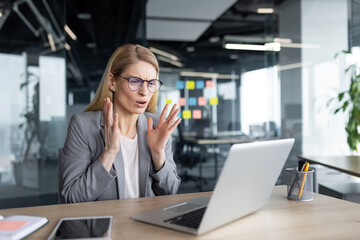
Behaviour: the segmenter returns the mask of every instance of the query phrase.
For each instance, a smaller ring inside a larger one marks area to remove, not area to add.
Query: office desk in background
[[[135,221],[130,218],[134,214],[170,205],[196,197],[203,196],[210,196],[212,192],[187,194],[132,199],[58,205],[0,210],[0,214],[5,216],[17,214],[43,216],[48,218],[49,223],[39,230],[31,235],[26,239],[46,239],[61,218],[66,217],[110,215],[114,216],[112,239],[193,239],[285,239],[299,240],[310,239],[359,239],[360,233],[360,205],[314,193],[314,200],[310,202],[297,202],[286,199],[286,186],[276,186],[269,201],[262,210],[200,236],[195,236]]]
[[[360,156],[299,156],[299,159],[309,161],[309,163],[315,164],[319,164],[351,175],[355,176],[360,177]]]

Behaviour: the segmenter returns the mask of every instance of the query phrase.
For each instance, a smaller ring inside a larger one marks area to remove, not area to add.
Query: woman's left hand
[[[150,148],[153,159],[153,163],[156,171],[157,170],[161,169],[165,162],[165,147],[169,137],[174,129],[177,127],[181,120],[181,118],[176,119],[177,116],[180,110],[176,104],[173,106],[167,118],[165,118],[168,108],[168,104],[166,104],[160,116],[159,122],[154,130],[152,126],[154,121],[149,117],[147,120],[147,138],[148,144]]]

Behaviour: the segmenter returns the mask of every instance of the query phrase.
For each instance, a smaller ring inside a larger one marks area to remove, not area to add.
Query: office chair
[[[202,184],[207,184],[206,179],[202,177],[202,170],[199,166],[199,176],[196,176],[188,174],[188,169],[191,169],[196,166],[201,162],[205,162],[205,158],[203,156],[200,146],[197,144],[186,141],[183,137],[182,132],[182,128],[179,124],[177,128],[179,136],[177,141],[175,144],[174,160],[181,166],[181,171],[180,176],[183,182],[192,181],[196,182],[198,187],[201,192],[202,188]]]

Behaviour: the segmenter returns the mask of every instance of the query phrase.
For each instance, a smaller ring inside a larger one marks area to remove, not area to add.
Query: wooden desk
[[[242,137],[237,137],[219,138],[197,138],[187,137],[183,139],[186,140],[188,142],[200,145],[211,145],[228,144],[245,143],[254,141],[254,139],[250,139]]]
[[[114,216],[112,239],[204,239],[290,239],[294,240],[315,239],[359,239],[360,233],[360,205],[314,193],[314,200],[310,202],[297,202],[286,199],[286,186],[276,186],[266,206],[262,210],[200,236],[195,236],[135,221],[129,218],[134,214],[173,204],[199,196],[209,196],[211,192],[133,199],[95,202],[74,204],[45,206],[0,210],[0,214],[5,216],[16,214],[21,214],[43,216],[49,218],[49,223],[39,230],[31,235],[26,239],[46,239],[60,219],[64,217],[104,215],[110,215]]]
[[[324,166],[355,176],[360,177],[360,156],[299,156],[300,159],[309,161],[309,163],[324,165]]]

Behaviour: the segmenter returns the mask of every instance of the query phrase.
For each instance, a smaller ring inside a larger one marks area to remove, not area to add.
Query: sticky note
[[[191,119],[191,110],[183,110],[182,114],[182,118],[185,119]]]
[[[215,98],[210,98],[209,102],[211,106],[212,105],[218,105],[218,98],[217,97]]]
[[[207,103],[207,99],[204,97],[198,97],[198,105],[201,106],[205,106]]]
[[[166,99],[166,104],[171,104],[172,100],[170,99]]]
[[[177,118],[181,118],[181,112],[180,110],[177,116]]]
[[[186,102],[185,98],[180,98],[178,102],[179,106],[185,106]]]
[[[186,88],[190,90],[196,89],[195,88],[195,81],[187,81],[186,84]]]
[[[3,220],[1,221],[0,222],[0,231],[15,231],[20,228],[28,224],[28,222],[26,221],[11,221]]]
[[[185,85],[184,81],[177,81],[176,84],[176,88],[179,89],[184,89]]]
[[[206,83],[206,88],[212,88],[214,84],[213,81],[209,80],[207,80]]]
[[[202,111],[200,110],[193,110],[192,115],[193,115],[193,119],[201,119],[202,115]]]
[[[189,97],[189,101],[188,99],[189,103],[189,106],[196,106],[197,104],[197,98],[193,97]]]
[[[203,89],[205,85],[204,81],[202,80],[198,80],[200,81],[196,81],[196,89]]]

